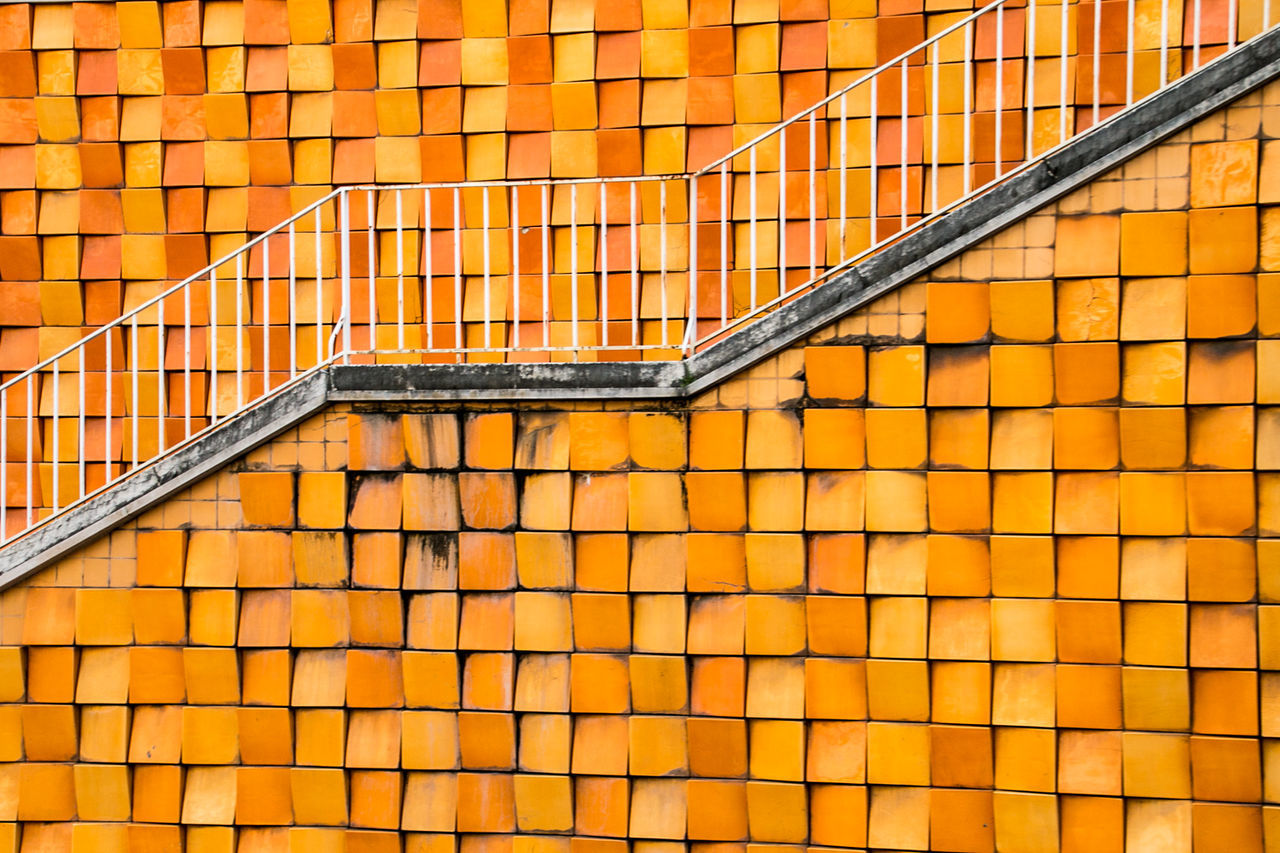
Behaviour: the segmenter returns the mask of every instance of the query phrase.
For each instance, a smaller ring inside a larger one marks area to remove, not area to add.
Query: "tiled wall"
[[[913,283],[681,407],[571,405],[332,409],[0,597],[0,849],[65,850],[410,851],[453,853],[731,853],[765,846],[954,851],[1259,851],[1279,848],[1280,637],[1280,406],[1280,283],[1273,273],[1276,188],[1275,86],[1236,104]]]
[[[114,3],[0,4],[0,380],[48,357],[339,185],[353,182],[660,174],[698,166],[972,11],[960,2],[778,0],[432,2],[408,0],[177,0]],[[221,270],[216,294],[204,283],[139,319],[138,340],[119,329],[86,356],[83,396],[75,357],[61,363],[61,399],[55,404],[50,370],[6,394],[7,529],[13,533],[45,507],[67,504],[105,481],[121,462],[148,458],[239,402],[287,379],[292,354],[303,368],[315,363],[341,311],[333,204],[300,226],[297,311],[290,326],[281,260],[289,253],[285,234],[270,243],[274,285],[264,297],[262,244],[244,261],[248,282],[238,293],[233,263]],[[390,196],[376,214],[378,268],[370,273],[364,240],[353,240],[352,274],[378,276],[376,299],[353,299],[354,346],[566,346],[628,340],[648,345],[682,340],[688,297],[685,184],[671,182],[665,211],[652,183],[630,204],[624,184],[607,201],[615,227],[636,209],[640,227],[610,230],[610,293],[592,270],[597,225],[578,226],[582,291],[572,297],[568,192],[548,193],[552,234],[520,237],[521,280],[512,275],[505,192],[486,194],[500,237],[492,248],[492,327],[485,321],[480,192],[462,193],[460,219],[438,191],[432,221],[441,239],[461,220],[463,270],[454,277],[452,243],[437,245],[434,282],[421,258],[420,199],[406,196],[406,261],[397,270]],[[869,244],[868,158],[856,137],[848,160],[846,224],[838,174],[810,176],[790,161],[785,224],[779,228],[777,149],[765,145],[755,209],[741,173],[721,187],[703,181],[697,310],[703,334],[747,306],[754,288],[763,302],[778,294],[777,235],[787,234],[789,288],[808,280],[811,241],[817,270]],[[1068,98],[1089,102],[1097,58],[1103,115],[1124,99],[1124,2],[1066,4],[1069,38]],[[994,174],[995,37],[990,16],[975,29],[973,181]],[[1038,19],[1036,140],[1039,148],[1058,139],[1059,42],[1051,37],[1063,7],[1049,2]],[[942,52],[944,146],[938,171],[944,200],[962,187],[959,121],[962,49],[958,42]],[[882,152],[878,204],[882,230],[927,211],[931,174],[912,166],[905,201],[894,173],[897,152]],[[1137,0],[1135,93],[1148,92],[1159,78],[1160,1]],[[912,163],[930,158],[922,96],[933,84],[919,64],[910,68],[909,145]],[[1019,40],[1025,9],[1007,11],[1004,81],[1012,94],[1027,71]],[[1203,0],[1203,59],[1219,51],[1229,15],[1218,0]],[[1170,3],[1170,75],[1189,65],[1181,2]],[[885,84],[880,92],[881,140],[900,137],[898,86]],[[1245,0],[1235,15],[1240,38],[1257,32],[1262,0]],[[1023,114],[1007,115],[1004,161],[1020,158]],[[837,150],[834,115],[815,127],[817,151]],[[848,104],[851,126],[864,126],[869,103],[857,96]],[[523,193],[521,223],[538,219],[538,193]],[[578,222],[596,223],[593,194],[581,193]],[[367,225],[365,198],[354,198],[353,228]],[[787,151],[807,153],[807,128],[799,127]],[[759,276],[742,269],[758,237]],[[1105,39],[1093,51],[1093,18],[1099,9]],[[214,303],[224,332],[218,337],[205,328]],[[1088,106],[1066,116],[1070,125],[1092,121]],[[521,287],[522,334],[510,326]],[[659,275],[661,243],[675,272]],[[26,441],[28,410],[43,416]],[[398,302],[398,270],[407,276],[405,300]],[[637,273],[622,275],[631,254],[639,257]],[[633,325],[626,313],[634,300],[643,316]],[[139,371],[140,393],[132,394],[129,368]],[[236,317],[248,327],[237,352]],[[91,449],[79,471],[79,443]],[[224,370],[221,385],[205,370]]]

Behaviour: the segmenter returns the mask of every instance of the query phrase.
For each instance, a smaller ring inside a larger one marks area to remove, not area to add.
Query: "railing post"
[[[482,195],[482,244],[483,322],[484,343],[482,348],[486,351],[492,349],[491,328],[492,318],[491,291],[490,226],[490,209],[489,186],[481,187]]]
[[[608,336],[608,251],[607,242],[608,236],[606,183],[602,181],[599,185],[599,211],[600,233],[599,241],[600,251],[600,302],[599,317],[601,333],[601,347],[607,349],[609,345]]]
[[[394,195],[395,203],[395,237],[397,272],[397,347],[400,351],[405,349],[405,332],[404,255],[403,215],[403,199],[401,190],[396,190]]]
[[[165,379],[165,349],[166,343],[164,313],[164,302],[160,301],[157,306],[158,311],[157,332],[157,437],[157,457],[166,450],[165,420],[166,406],[165,394],[166,390]]]
[[[719,190],[720,206],[720,307],[721,329],[728,326],[728,295],[729,287],[728,264],[729,228],[729,160],[720,166]]]
[[[878,143],[878,77],[872,77],[870,84],[869,142],[868,147],[870,161],[869,166],[869,245],[874,248],[878,242],[877,238],[878,232],[877,222],[879,213],[878,206]]]
[[[236,254],[235,329],[236,385],[236,409],[244,405],[244,395],[243,391],[244,375],[244,307],[243,254]]]
[[[453,227],[454,301],[455,351],[460,353],[465,347],[463,320],[464,300],[464,291],[462,241],[462,210],[463,200],[459,187],[454,187],[453,192]]]
[[[109,483],[114,477],[114,464],[112,456],[113,444],[112,438],[113,420],[113,389],[112,346],[111,329],[104,335],[105,351],[105,414],[106,428],[104,432],[104,483]],[[7,393],[0,391],[0,407],[7,401]],[[1,486],[0,493],[5,493]],[[4,416],[0,412],[0,420]],[[0,446],[4,442],[0,440]]]
[[[1034,146],[1036,38],[1036,11],[1038,0],[1028,0],[1026,51],[1027,55],[1026,90],[1026,145],[1024,159],[1029,161],[1033,157]],[[934,47],[935,57],[935,89],[937,80],[936,67],[939,44],[935,43]],[[1134,1],[1130,0],[1130,10]]]
[[[270,374],[270,341],[269,337],[270,321],[270,261],[269,238],[262,241],[263,257],[262,298],[262,315],[260,319],[262,325],[263,369],[263,393],[269,392],[271,387]]]
[[[520,235],[518,193],[518,188],[515,184],[511,188],[509,221],[512,238],[511,269],[512,328],[510,347],[520,348]]]
[[[664,348],[669,345],[669,312],[667,286],[668,282],[667,227],[667,191],[666,180],[659,180],[659,295],[661,322],[661,344]]]
[[[34,511],[34,472],[33,467],[35,463],[34,425],[38,415],[35,408],[35,399],[34,384],[40,373],[32,372],[27,378],[27,402],[25,416],[26,438],[26,465],[25,469],[26,481],[26,521],[27,527],[32,526]],[[136,410],[136,388],[135,390],[135,412]]]
[[[426,325],[426,345],[428,352],[434,348],[434,311],[433,288],[433,254],[431,198],[431,191],[429,187],[424,189],[423,198],[424,207],[423,212],[423,300],[425,304],[424,317]]]
[[[748,155],[749,167],[748,177],[749,225],[749,269],[750,307],[753,311],[758,305],[757,270],[757,236],[756,232],[757,218],[757,200],[756,171],[757,155],[756,148],[752,147]]]
[[[697,175],[689,177],[689,238],[688,287],[689,305],[684,348],[686,354],[690,354],[697,339],[698,297],[698,223]]]
[[[86,493],[86,408],[85,345],[83,341],[79,347],[78,358],[78,452],[78,497],[82,500]]]
[[[315,330],[314,335],[315,357],[315,365],[321,364],[326,358],[324,351],[324,337],[322,308],[323,304],[323,288],[322,281],[323,255],[321,233],[322,225],[321,208],[317,206],[314,216],[314,232],[313,245],[315,268],[314,297],[315,302],[314,309]]]
[[[59,364],[56,360],[52,367],[52,427],[51,431],[52,493],[52,508],[55,513],[59,510],[60,488],[60,467],[59,463],[60,445],[59,423],[60,417],[60,385]]]
[[[637,183],[633,180],[629,185],[629,230],[631,305],[632,346],[641,345],[640,316],[640,292],[639,253],[637,215]],[[545,298],[545,281],[544,283],[544,300]]]
[[[376,332],[377,311],[376,300],[376,277],[377,255],[376,226],[376,209],[374,191],[371,187],[367,190],[366,201],[367,229],[366,249],[367,253],[367,273],[368,307],[369,315],[368,319],[369,349],[371,353],[377,351]]]
[[[342,253],[341,276],[342,305],[338,320],[342,325],[343,364],[350,364],[351,340],[351,325],[350,320],[351,312],[350,249],[350,227],[349,194],[345,187],[339,194],[340,224],[339,249]]]
[[[288,325],[289,345],[289,375],[291,380],[297,376],[297,330],[296,257],[296,240],[294,223],[290,222],[288,229]]]
[[[577,213],[576,209],[578,184],[573,182],[570,186],[569,224],[570,238],[570,327],[571,343],[574,361],[579,360],[579,318],[578,291],[578,242]]]
[[[210,339],[208,345],[208,355],[210,370],[209,394],[210,424],[216,424],[218,420],[218,333],[219,325],[217,273],[216,268],[210,273]]]
[[[786,166],[787,151],[786,146],[786,128],[782,128],[778,133],[779,154],[777,208],[777,244],[776,251],[778,286],[778,292],[779,296],[787,294],[786,271],[786,251],[787,247],[786,230],[786,203],[787,199],[786,182],[787,171]]]

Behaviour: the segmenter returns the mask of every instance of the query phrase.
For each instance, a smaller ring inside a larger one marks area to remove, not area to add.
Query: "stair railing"
[[[712,163],[682,175],[345,187],[336,189],[212,264],[0,386],[0,489],[5,511],[1,545],[64,513],[331,363],[676,359],[711,343],[995,185],[1031,162],[1271,25],[1267,0],[1257,21],[1240,22],[1238,0],[1228,0],[1226,23],[1202,16],[1201,0],[1126,0],[1123,17],[1118,3],[997,0],[970,14],[959,14],[930,37]]]
[[[712,281],[711,318],[700,313],[690,349],[700,349],[991,188],[1190,71],[1271,27],[1270,1],[1264,0],[1260,21],[1239,21],[1239,0],[1226,0],[1226,21],[1204,18],[1201,0],[1187,0],[1192,18],[1184,23],[1181,3],[1127,1],[1121,16],[1117,4],[1063,0],[997,0],[945,26],[930,37],[692,174],[697,197],[727,198],[733,187],[750,195],[745,299],[728,244],[729,221],[722,201],[718,219],[720,262]],[[763,296],[756,282],[766,268],[780,285]]]
[[[92,497],[332,361],[332,340],[324,347],[333,311],[332,289],[321,274],[328,256],[323,241],[325,219],[342,190],[334,190],[215,262],[0,385],[0,492],[6,509],[0,536],[1,545]],[[309,232],[312,252],[303,251]]]

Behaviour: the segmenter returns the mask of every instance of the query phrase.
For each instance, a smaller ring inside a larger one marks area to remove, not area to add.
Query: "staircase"
[[[214,467],[243,451],[254,417],[271,427],[263,405],[291,394],[314,398],[314,379],[331,368],[346,365],[629,362],[715,358],[730,335],[757,349],[787,330],[784,307],[829,281],[847,282],[910,267],[931,223],[966,228],[963,211],[1008,204],[1022,189],[976,201],[999,187],[1037,186],[1054,177],[1053,159],[1089,131],[1122,121],[1191,71],[1202,75],[1272,26],[1269,2],[1243,16],[1237,0],[1209,15],[1201,0],[1051,1],[995,0],[819,102],[689,174],[599,179],[341,187],[165,292],[0,386],[0,493],[5,499],[5,580],[55,528],[54,523],[128,481],[135,492],[150,490],[180,453]],[[99,515],[119,522],[123,509]],[[668,376],[655,364],[645,376]],[[733,334],[755,323],[753,335]]]

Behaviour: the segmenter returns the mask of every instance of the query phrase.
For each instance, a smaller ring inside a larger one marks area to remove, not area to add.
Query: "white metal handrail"
[[[1229,0],[1225,39],[1213,45],[1198,0],[1186,0],[1192,23],[1161,0],[1159,20],[1140,19],[1133,0],[1126,4],[1123,96],[1103,88],[1100,2],[994,0],[711,163],[686,174],[593,179],[521,180],[343,187],[334,190],[186,279],[0,385],[0,491],[6,510],[0,545],[25,534],[331,363],[676,358],[702,348],[991,187],[1179,76],[1271,25],[1268,0],[1256,31],[1240,32],[1239,0]],[[1072,94],[1070,66],[1089,60],[1091,76],[1085,97]],[[1056,76],[1056,98],[1037,92],[1036,71]],[[1072,31],[1090,34],[1092,55],[1071,47]],[[1053,15],[1048,45],[1037,23],[1037,15]],[[1071,16],[1092,13],[1089,30]]]
[[[775,298],[758,302],[755,291],[757,235],[753,219],[748,245],[751,292],[748,308],[731,316],[723,308],[720,323],[692,337],[694,349],[707,345],[962,204],[986,192],[1091,129],[1116,118],[1130,106],[1162,90],[1181,74],[1170,74],[1171,51],[1191,50],[1188,72],[1198,69],[1206,60],[1201,0],[1187,0],[1193,14],[1189,28],[1171,13],[1170,0],[1160,0],[1158,45],[1145,50],[1158,55],[1158,80],[1142,89],[1134,77],[1140,55],[1135,0],[1127,0],[1124,41],[1124,94],[1107,104],[1102,91],[1102,22],[1101,3],[1064,0],[995,0],[918,44],[691,174],[692,183],[718,179],[722,197],[732,176],[735,162],[748,157],[747,178],[754,213],[759,151],[769,143],[776,144],[778,209],[777,238],[781,282],[791,266],[786,250],[788,216],[786,212],[787,174],[807,178],[808,213],[795,218],[808,227],[808,260],[795,265],[809,274],[792,286],[782,283]],[[994,29],[994,86],[992,159],[982,163],[974,154],[974,123],[981,113],[975,109],[973,86],[976,74],[975,33],[985,25]],[[1070,10],[1091,10],[1091,84],[1085,98],[1071,98],[1070,63],[1085,61],[1084,50],[1070,51]],[[860,141],[869,153],[865,166],[867,189],[864,208],[870,236],[860,245],[849,246],[848,231],[855,218],[847,177],[853,169],[848,154]],[[959,118],[963,153],[959,161],[960,186],[949,193],[939,183],[949,164],[941,159],[942,119]],[[941,57],[947,53],[961,53],[964,82],[959,116],[941,107]],[[1226,39],[1215,46],[1228,51],[1272,27],[1270,0],[1264,0],[1259,30],[1239,39],[1239,0],[1227,0]],[[836,215],[818,216],[818,173],[837,170],[839,200]],[[830,124],[832,110],[838,113],[836,165],[821,169],[823,157],[816,144],[818,121]],[[1036,64],[1056,61],[1058,101],[1038,104],[1035,83]],[[1058,16],[1056,55],[1047,54],[1037,42],[1037,9]],[[829,226],[835,219],[838,252],[821,263],[817,234],[820,222]],[[807,141],[807,159],[799,170],[789,164],[786,139],[798,129]],[[909,108],[914,89],[909,83],[913,66],[928,70],[929,83],[919,111]],[[910,212],[907,202],[911,169],[928,175],[927,199],[922,188],[918,212]],[[1022,155],[1005,160],[1008,119],[1021,119]],[[882,176],[886,171],[897,183],[897,209],[881,209]],[[896,123],[898,158],[881,155],[882,125]],[[910,124],[914,118],[931,130],[917,156],[911,155]],[[1005,74],[1011,71],[1022,76],[1021,98],[1005,104]],[[897,87],[898,112],[880,110],[885,81]],[[850,105],[865,93],[867,105],[853,133]],[[719,272],[722,306],[728,299],[730,267],[722,262]],[[1171,25],[1190,30],[1191,45],[1170,41]],[[1004,55],[1010,32],[1025,49],[1020,55]],[[990,166],[991,176],[983,182],[975,172],[978,165]],[[1037,114],[1047,116],[1050,125],[1037,135]],[[1021,23],[1013,30],[1005,18],[1021,12]]]

